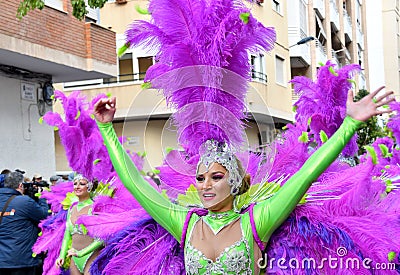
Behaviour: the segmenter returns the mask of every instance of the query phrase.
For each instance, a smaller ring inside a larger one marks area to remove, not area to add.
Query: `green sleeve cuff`
[[[103,246],[103,241],[97,239],[93,239],[95,240],[89,245],[81,250],[77,251],[77,258],[85,256],[89,254]]]

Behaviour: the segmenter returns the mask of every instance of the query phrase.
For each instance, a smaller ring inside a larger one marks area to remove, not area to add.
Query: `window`
[[[251,74],[252,80],[264,82],[267,82],[267,78],[264,71],[265,65],[265,58],[263,54],[254,55],[254,54],[250,56],[251,72]]]
[[[138,57],[139,73],[139,79],[142,80],[143,80],[147,71],[149,67],[153,65],[153,58],[152,56],[148,56],[146,57]]]
[[[281,13],[281,7],[280,0],[272,0],[272,6],[275,11],[279,13]]]
[[[45,0],[45,5],[52,8],[62,11],[63,11],[63,0]]]
[[[97,23],[99,19],[99,9],[97,8],[93,8],[89,7],[88,2],[88,0],[85,0],[86,6],[86,8],[88,12],[85,17],[86,21],[86,22],[90,22]]]
[[[131,81],[134,79],[133,70],[133,66],[132,53],[125,53],[119,60],[119,81]]]
[[[284,59],[278,56],[275,56],[275,67],[276,81],[277,83],[282,85],[286,85],[285,76],[284,63]]]

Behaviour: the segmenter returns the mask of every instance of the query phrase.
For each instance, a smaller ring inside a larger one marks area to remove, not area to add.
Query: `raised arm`
[[[153,188],[141,175],[129,156],[123,148],[116,135],[111,122],[114,117],[116,98],[99,100],[95,106],[94,113],[99,128],[107,148],[114,167],[120,179],[124,185],[131,193],[140,204],[155,220],[175,237],[179,242],[180,240],[185,219],[188,212],[187,209],[172,203]]]
[[[390,110],[378,110],[378,108],[394,100],[393,98],[387,98],[394,92],[388,92],[374,100],[374,96],[385,87],[381,87],[358,102],[353,102],[353,92],[349,91],[347,102],[347,116],[340,127],[332,137],[307,160],[300,170],[287,181],[274,197],[259,204],[254,207],[254,217],[256,224],[257,232],[263,241],[267,241],[276,228],[280,226],[290,214],[307,191],[313,181],[334,161],[362,123],[375,115],[390,112]]]

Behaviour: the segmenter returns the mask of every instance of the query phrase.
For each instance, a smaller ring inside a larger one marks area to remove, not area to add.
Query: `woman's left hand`
[[[379,107],[386,105],[393,101],[394,101],[394,97],[390,96],[395,92],[392,91],[386,92],[382,95],[378,97],[374,100],[374,97],[385,87],[383,86],[373,92],[369,94],[357,102],[353,102],[354,94],[352,90],[349,91],[347,101],[347,114],[354,119],[361,121],[365,121],[374,116],[382,114],[392,112],[388,107],[388,109],[378,110]]]
[[[68,250],[68,252],[67,256],[70,257],[75,256],[76,258],[77,254],[77,251],[73,248],[72,248]]]

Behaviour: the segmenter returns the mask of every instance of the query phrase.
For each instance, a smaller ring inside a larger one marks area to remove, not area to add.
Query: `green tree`
[[[21,0],[20,4],[17,10],[17,18],[21,19],[30,11],[37,9],[41,10],[43,9],[45,5],[44,0]],[[88,12],[86,5],[85,0],[71,0],[71,4],[73,8],[73,16],[80,20],[82,20]],[[108,0],[87,0],[87,5],[92,8],[102,8],[107,1]]]
[[[357,143],[359,148],[358,155],[362,155],[365,151],[364,146],[367,145],[371,145],[377,138],[382,137],[388,136],[388,130],[381,127],[378,122],[378,118],[375,116],[365,122],[359,130],[357,131],[358,137]],[[360,100],[364,97],[370,93],[366,90],[363,89],[359,91],[359,92],[355,97],[354,101],[358,101]]]

